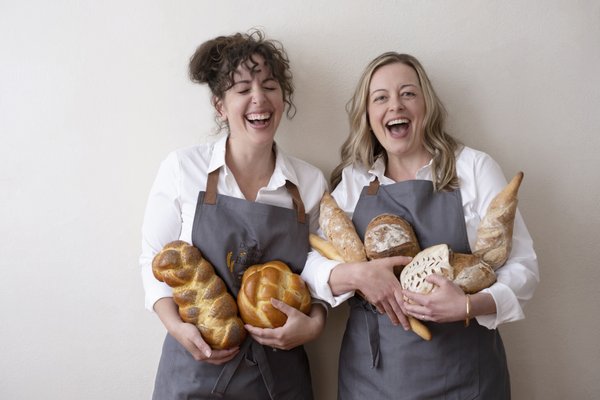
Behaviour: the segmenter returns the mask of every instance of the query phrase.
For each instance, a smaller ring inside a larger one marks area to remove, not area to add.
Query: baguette
[[[336,250],[345,262],[357,262],[366,261],[367,259],[363,244],[358,235],[352,222],[342,209],[340,209],[335,200],[329,193],[325,192],[320,203],[320,215],[319,220],[320,226],[327,239]]]
[[[524,175],[523,172],[518,172],[501,192],[496,195],[489,205],[485,215],[478,228],[474,254],[479,255],[483,261],[495,270],[505,263],[512,249],[512,239],[514,223],[518,201],[517,194]]]

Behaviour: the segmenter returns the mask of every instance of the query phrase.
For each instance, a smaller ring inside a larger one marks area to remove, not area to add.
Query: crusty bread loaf
[[[320,216],[319,218],[320,226],[327,239],[334,247],[345,262],[358,262],[367,260],[363,244],[359,237],[351,220],[339,206],[335,200],[327,191],[323,196],[320,203]]]
[[[365,232],[364,245],[367,257],[370,259],[375,259],[393,256],[408,256],[413,257],[421,250],[412,226],[403,218],[399,216],[391,214],[381,214],[372,219],[369,223]]]
[[[225,284],[216,274],[212,265],[202,257],[201,252],[195,247],[183,241],[175,241],[167,244],[153,259],[152,268],[154,275],[157,279],[166,283],[173,288],[173,298],[179,309],[179,313],[183,321],[193,324],[198,328],[204,340],[214,349],[227,349],[240,345],[246,335],[242,320],[237,315],[237,308],[235,300],[227,291]]]
[[[280,261],[272,261],[264,264],[255,265],[248,268],[243,275],[241,288],[237,300],[242,319],[245,323],[262,328],[276,328],[284,325],[287,319],[287,315],[275,308],[271,303],[272,298],[280,300],[306,314],[311,310],[311,298],[310,293],[305,283],[300,276],[292,272],[286,264]]]
[[[483,261],[495,270],[504,264],[508,258],[512,248],[512,239],[514,223],[518,202],[517,193],[523,178],[523,173],[519,171],[501,192],[496,195],[489,205],[485,215],[480,224],[477,231],[477,239],[474,253],[482,257]]]
[[[496,280],[496,276],[492,268],[484,262],[480,256],[472,254],[455,253],[451,252],[451,264],[454,270],[454,281],[466,294],[474,294],[492,285]]]
[[[450,256],[451,252],[449,248],[446,244],[441,244],[426,248],[415,256],[411,262],[403,269],[400,275],[400,281],[403,288],[416,293],[427,294],[434,290],[434,285],[424,279],[431,274],[438,274],[444,276],[450,280],[454,279],[454,271],[450,263]]]

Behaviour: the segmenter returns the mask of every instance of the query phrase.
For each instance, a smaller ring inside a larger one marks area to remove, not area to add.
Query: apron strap
[[[208,174],[205,194],[203,204],[214,205],[216,204],[217,188],[219,173],[220,168],[218,168]]]
[[[297,213],[297,219],[299,223],[304,224],[306,215],[304,205],[297,187],[295,184],[288,180],[286,180],[285,186],[288,191],[292,197],[293,201],[294,208]]]
[[[376,195],[379,189],[380,184],[378,179],[376,176],[375,179],[372,181],[370,183],[367,190],[367,194],[371,196],[372,196]]]
[[[371,353],[371,363],[370,368],[377,368],[379,362],[380,350],[380,343],[378,319],[378,313],[374,306],[373,306],[365,300],[359,298],[356,296],[349,299],[349,304],[351,308],[359,308],[363,312],[368,337],[370,353]]]
[[[251,349],[254,360],[257,364],[266,387],[271,399],[274,399],[274,385],[275,381],[266,356],[264,347],[250,337],[248,337],[243,343],[237,355],[229,362],[225,364],[211,392],[214,395],[220,398],[224,397],[229,384],[240,364],[246,356],[247,352]]]
[[[290,181],[286,180],[285,186],[292,198],[294,208],[297,213],[297,219],[299,223],[304,224],[306,217],[304,205],[297,186]],[[216,169],[208,174],[206,188],[203,203],[205,204],[212,205],[216,204],[217,192],[217,187],[220,169]]]

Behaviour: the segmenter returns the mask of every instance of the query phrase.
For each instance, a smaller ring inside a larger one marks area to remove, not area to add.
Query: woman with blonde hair
[[[500,324],[523,319],[523,306],[532,297],[539,278],[537,261],[530,236],[521,216],[517,213],[513,235],[512,251],[506,263],[496,271],[497,283],[469,297],[455,283],[437,274],[426,279],[437,287],[433,293],[426,295],[403,291],[394,273],[394,265],[407,263],[401,256],[356,263],[342,263],[326,259],[312,252],[302,275],[315,295],[335,307],[347,300],[351,308],[340,354],[339,375],[339,399],[510,399],[510,386],[505,351],[497,328]],[[460,144],[444,130],[445,110],[420,62],[411,55],[387,52],[374,59],[366,68],[348,105],[350,134],[341,151],[342,161],[332,174],[333,196],[339,205],[352,219],[359,236],[363,239],[367,224],[377,215],[388,213],[399,215],[411,224],[422,248],[445,242],[455,252],[470,253],[476,239],[477,227],[491,200],[507,184],[501,168],[489,155]],[[422,320],[432,333],[432,341],[425,341],[410,331],[407,315]]]

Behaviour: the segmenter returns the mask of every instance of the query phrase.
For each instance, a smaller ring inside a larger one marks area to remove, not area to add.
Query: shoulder
[[[278,151],[278,155],[281,159],[282,171],[287,178],[297,182],[300,187],[318,184],[322,185],[327,183],[323,173],[319,168],[304,160],[287,154],[279,148]]]
[[[483,174],[496,173],[494,174],[501,173],[501,169],[499,165],[488,153],[465,146],[457,151],[457,160],[456,158],[457,174],[461,180],[468,179],[476,179]]]

